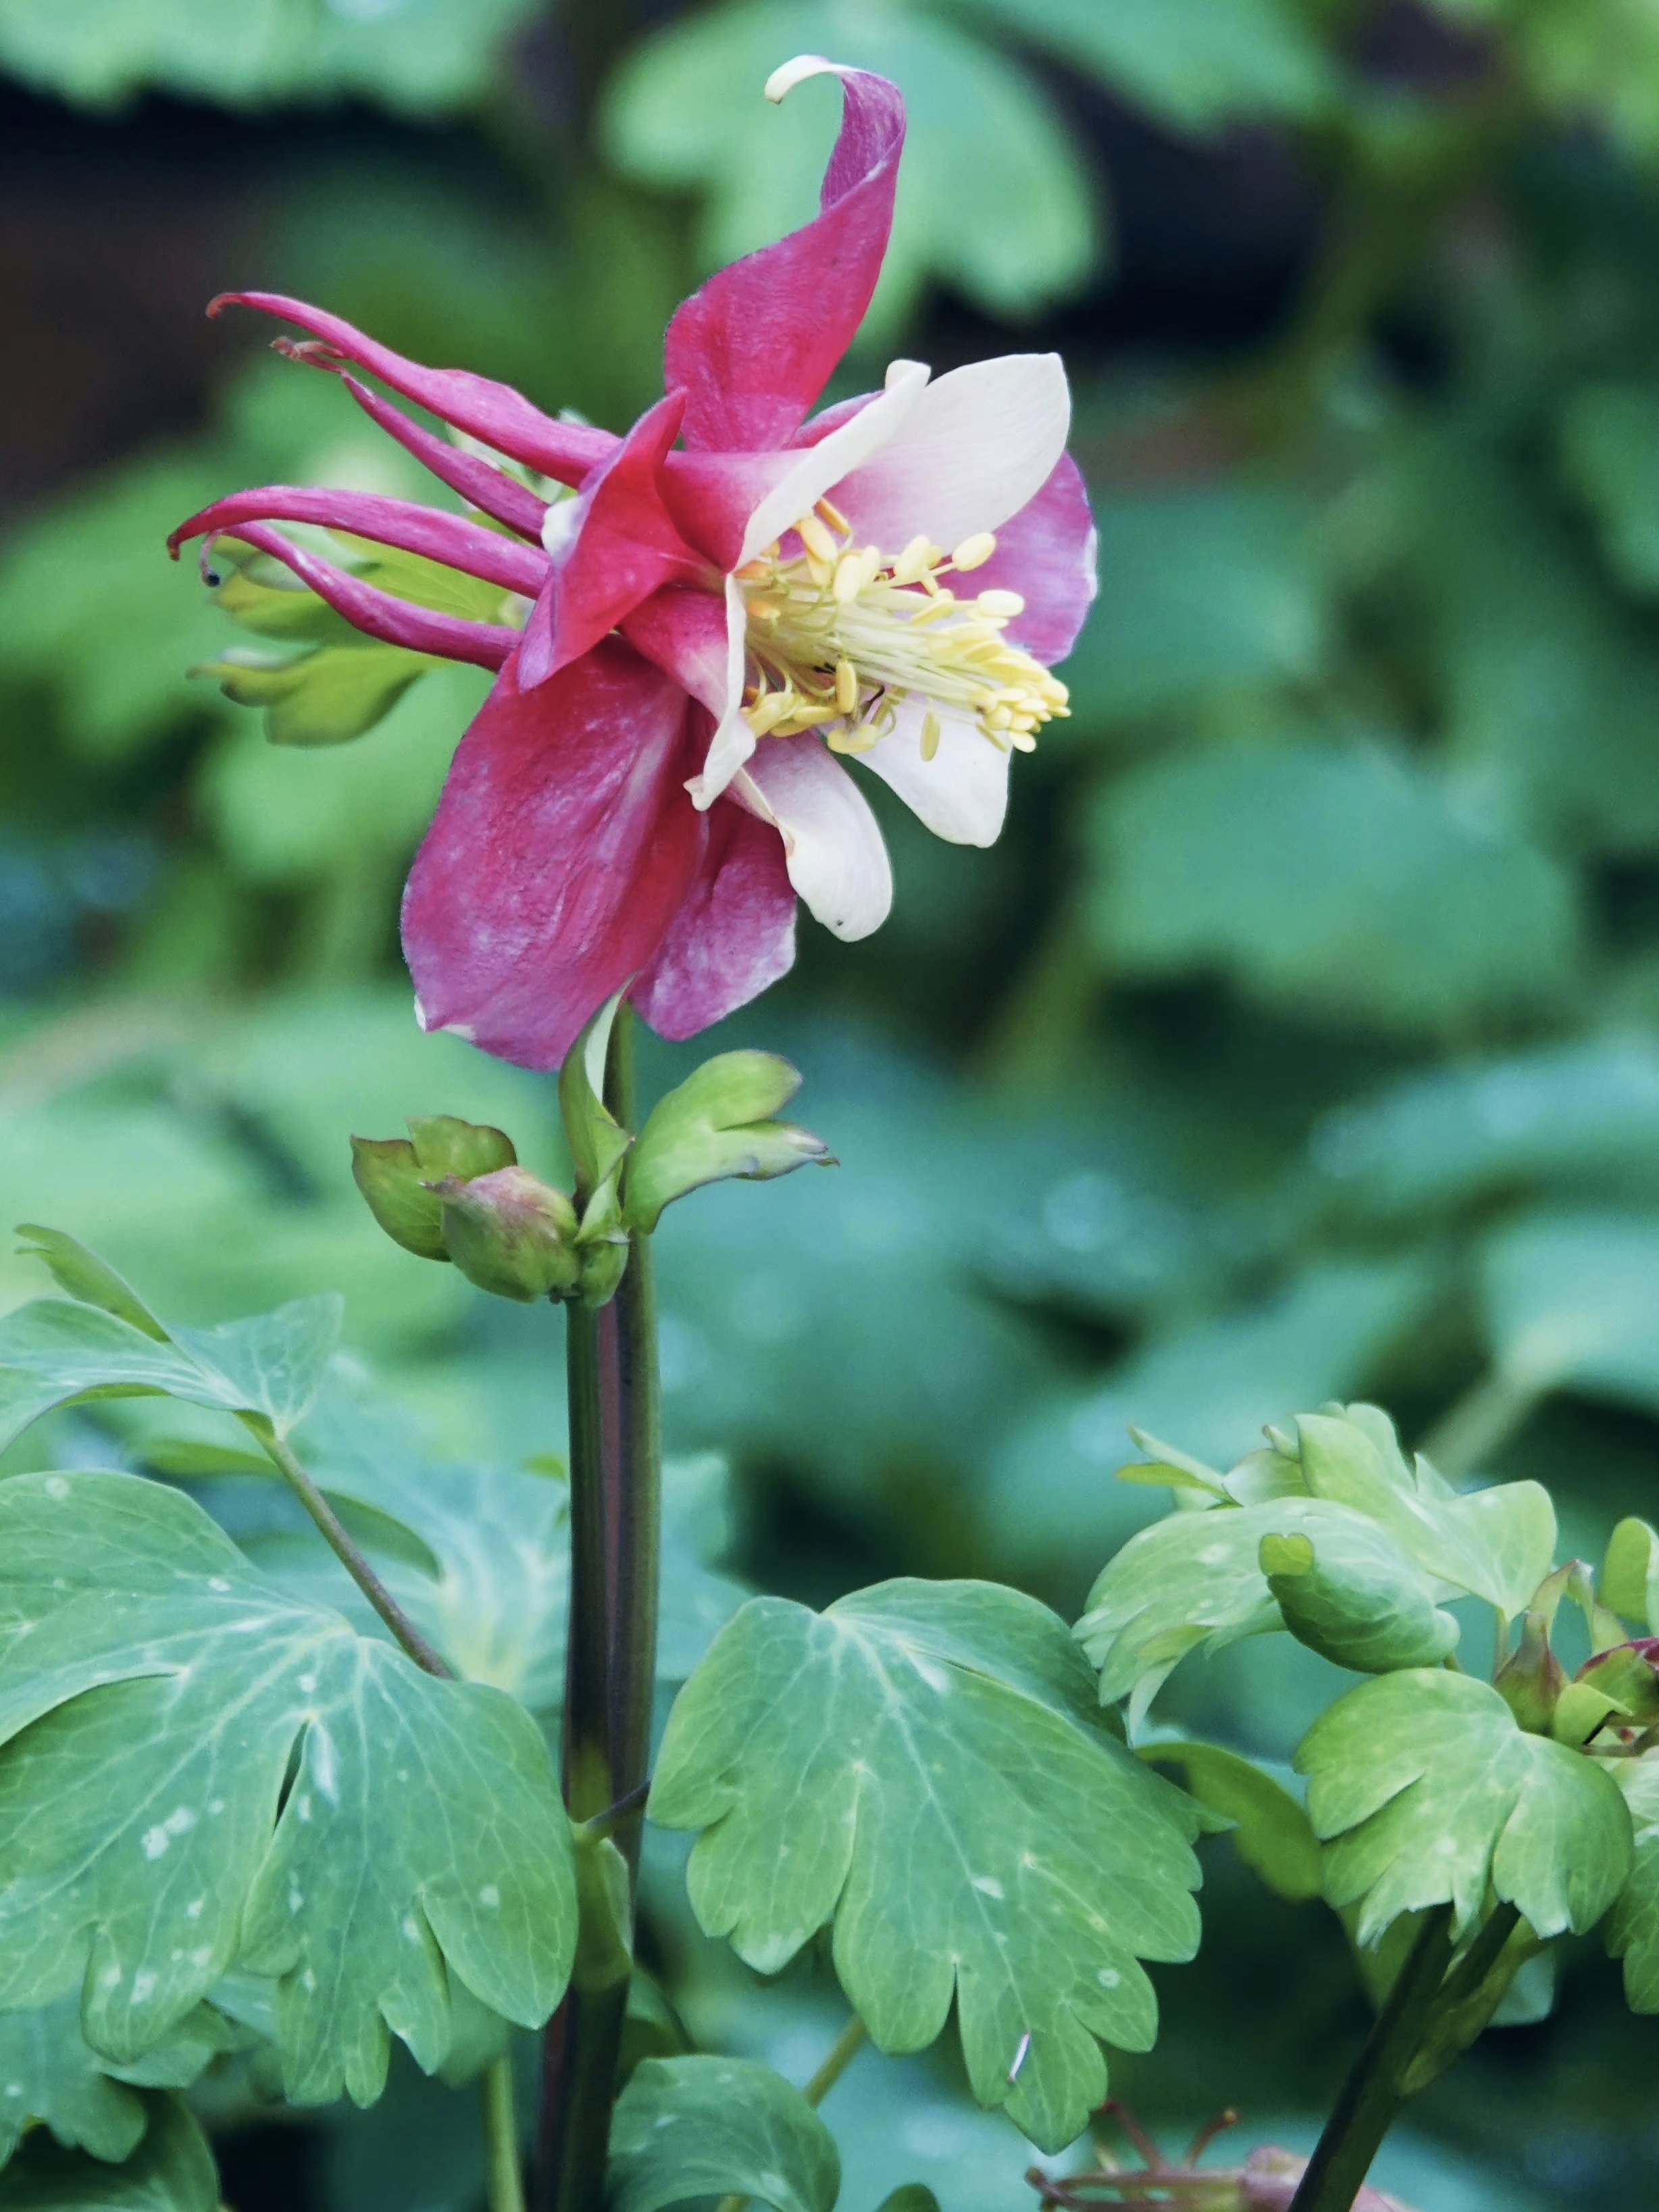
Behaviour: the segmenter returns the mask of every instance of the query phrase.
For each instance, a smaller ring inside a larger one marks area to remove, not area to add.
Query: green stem
[[[509,2051],[491,2063],[482,2081],[486,2145],[489,2212],[526,2212],[517,2132],[512,2057]]]
[[[629,1801],[613,1831],[631,1873],[636,1872],[655,1680],[660,1503],[660,1424],[654,1303],[648,1239],[635,1236],[618,1292],[605,1307],[567,1309],[571,1488],[571,1587],[562,1759],[566,1803],[574,1821],[592,1820]],[[534,2212],[587,2212],[603,2201],[605,2166],[628,1991],[626,1978],[589,1991],[572,1988],[548,2029]],[[630,1009],[621,1007],[613,1030],[606,1102],[623,1127],[635,1127]]]
[[[257,1416],[243,1414],[237,1417],[253,1437],[301,1502],[326,1542],[398,1643],[416,1664],[433,1675],[447,1678],[453,1671],[403,1612],[338,1518],[331,1504],[286,1443]]]
[[[835,2086],[868,2039],[868,2032],[861,2018],[854,2013],[801,2092],[807,2104],[815,2109]],[[732,2193],[721,2200],[716,2212],[744,2212],[750,2199],[742,2193]]]
[[[1442,1415],[1421,1444],[1424,1455],[1448,1479],[1458,1480],[1474,1472],[1522,1427],[1542,1395],[1540,1384],[1492,1367]]]
[[[1484,1925],[1448,1975],[1435,2007],[1436,2013],[1449,2012],[1475,1995],[1492,1971],[1522,1918],[1519,1910],[1514,1904],[1502,1903],[1496,1905]]]
[[[1350,2212],[1376,2154],[1404,2100],[1401,2085],[1405,2072],[1422,2040],[1437,2005],[1454,1949],[1451,1906],[1436,1907],[1428,1916],[1396,1978],[1365,2045],[1344,2084],[1289,2208],[1289,2212]]]

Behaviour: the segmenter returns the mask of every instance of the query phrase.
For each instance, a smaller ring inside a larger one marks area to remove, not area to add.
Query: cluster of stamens
[[[788,534],[799,546],[786,558],[780,542],[737,571],[745,603],[750,678],[742,712],[757,737],[820,729],[832,750],[852,754],[867,751],[894,728],[899,708],[913,694],[929,702],[921,735],[923,758],[935,756],[942,731],[937,708],[959,711],[999,749],[1030,751],[1042,723],[1069,713],[1067,688],[1003,633],[1025,605],[1018,593],[997,588],[960,598],[945,580],[984,566],[996,549],[990,532],[971,537],[949,552],[919,535],[895,556],[855,544],[850,525],[827,499]]]

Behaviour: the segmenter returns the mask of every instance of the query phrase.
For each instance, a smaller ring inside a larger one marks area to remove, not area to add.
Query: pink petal
[[[684,541],[663,504],[659,482],[663,462],[678,436],[685,409],[685,395],[675,392],[659,403],[640,419],[612,454],[589,476],[571,519],[558,516],[566,547],[558,554],[549,636],[544,641],[539,623],[528,638],[520,672],[521,684],[530,689],[580,656],[650,595],[668,581],[702,575],[708,565]]]
[[[516,479],[485,460],[427,432],[346,371],[338,371],[342,381],[358,405],[440,480],[460,494],[471,505],[520,534],[539,544],[548,504]]]
[[[766,738],[732,783],[732,796],[781,833],[790,882],[817,920],[845,941],[855,941],[878,927],[891,907],[891,867],[874,813],[845,769],[815,734]]]
[[[681,533],[717,567],[727,570],[738,565],[750,518],[770,491],[788,475],[796,456],[787,449],[768,453],[673,453],[667,457],[661,480],[665,502]]]
[[[623,637],[655,665],[670,674],[719,721],[726,714],[734,693],[740,702],[743,680],[743,635],[739,626],[735,649],[725,598],[700,588],[671,585],[656,592],[626,617],[621,626]]]
[[[523,692],[510,665],[460,744],[433,825],[413,866],[404,901],[404,945],[426,1027],[453,1029],[497,1055],[536,1069],[556,1067],[594,1008],[655,959],[696,878],[707,842],[707,827],[684,795],[690,709],[678,686],[618,641],[605,641],[540,688]]]
[[[246,523],[237,526],[234,536],[281,561],[349,623],[369,636],[423,653],[499,670],[520,643],[520,634],[511,627],[472,621],[426,609],[365,583],[296,545],[264,524]]]
[[[629,995],[657,1032],[677,1041],[693,1035],[751,1000],[790,969],[795,951],[795,895],[787,874],[783,845],[776,830],[733,803],[718,805],[708,816],[708,840],[701,869],[656,957]]]
[[[283,350],[334,367],[341,356],[368,370],[391,388],[512,458],[565,483],[580,484],[590,469],[603,460],[617,443],[611,434],[588,426],[566,423],[546,416],[512,387],[468,371],[430,369],[399,356],[331,314],[285,295],[249,292],[222,294],[209,305],[210,317],[233,304],[247,306],[296,323],[321,342],[322,353],[280,341]]]
[[[875,288],[888,241],[904,125],[903,101],[896,86],[878,76],[807,58],[778,72],[767,88],[777,99],[805,76],[831,71],[843,80],[843,123],[824,179],[818,216],[803,228],[720,271],[678,310],[668,329],[665,384],[690,396],[685,428],[688,447],[735,452],[763,449],[784,443],[811,407],[859,328]]]
[[[1018,592],[1026,600],[1025,612],[1008,624],[1007,635],[1046,665],[1054,666],[1070,653],[1097,592],[1097,539],[1084,480],[1073,459],[1065,454],[1036,497],[997,531],[997,552],[969,580],[975,588],[1006,588]]]
[[[347,491],[278,485],[252,489],[222,499],[187,520],[170,535],[167,544],[176,557],[179,545],[191,538],[222,532],[234,533],[248,521],[285,520],[321,525],[411,552],[533,599],[546,579],[548,565],[545,555],[464,518],[394,498]]]
[[[831,495],[862,538],[894,551],[921,532],[947,549],[979,532],[996,530],[1040,493],[1064,453],[1071,409],[1063,365],[1053,354],[1001,356],[970,364],[939,378],[921,392],[889,441],[832,488]],[[819,451],[847,434],[840,428],[830,430]]]

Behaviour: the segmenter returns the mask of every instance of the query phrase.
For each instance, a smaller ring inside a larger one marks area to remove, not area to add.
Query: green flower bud
[[[1556,1710],[1566,1685],[1565,1672],[1549,1645],[1549,1621],[1554,1609],[1553,1603],[1547,1611],[1531,1610],[1523,1618],[1521,1637],[1516,1650],[1498,1670],[1493,1685],[1509,1705],[1520,1727],[1531,1733],[1550,1735]]]
[[[1659,1638],[1648,1638],[1621,1643],[1593,1656],[1579,1670],[1575,1682],[1601,1692],[1621,1717],[1621,1721],[1644,1729],[1659,1723]]]
[[[514,1164],[467,1181],[452,1175],[434,1184],[433,1190],[441,1206],[441,1233],[449,1255],[472,1283],[489,1292],[523,1302],[568,1296],[579,1287],[582,1261],[574,1244],[579,1223],[570,1197]]]
[[[352,1137],[354,1178],[380,1227],[398,1244],[416,1255],[441,1261],[450,1260],[441,1227],[441,1202],[430,1186],[434,1180],[452,1176],[467,1180],[516,1164],[516,1153],[511,1140],[496,1127],[469,1123],[453,1116],[412,1117],[408,1122],[410,1138],[380,1140]]]

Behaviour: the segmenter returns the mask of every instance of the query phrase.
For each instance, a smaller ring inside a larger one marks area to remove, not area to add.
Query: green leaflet
[[[202,2006],[134,2064],[117,2069],[92,2050],[81,2030],[78,1996],[70,1996],[42,2008],[0,2014],[0,2168],[11,2160],[27,2127],[43,2124],[66,2149],[83,2148],[100,2159],[115,2162],[129,2157],[145,2133],[147,2108],[136,2087],[185,2088],[217,2054],[235,2040],[235,2031],[210,2007]]]
[[[1138,1746],[1139,1755],[1149,1763],[1176,1767],[1187,1789],[1209,1810],[1231,1824],[1232,1840],[1240,1856],[1274,1893],[1295,1902],[1317,1897],[1322,1890],[1321,1852],[1304,1808],[1279,1782],[1254,1762],[1220,1746],[1192,1741],[1164,1741]]]
[[[541,1735],[528,1715],[496,1691],[427,1677],[390,1645],[361,1638],[336,1613],[299,1601],[254,1570],[204,1512],[179,1494],[128,1475],[80,1472],[17,1477],[0,1487],[0,2008],[46,2003],[85,1980],[81,2019],[89,2043],[118,2062],[137,2058],[175,2027],[232,1963],[278,1980],[276,2026],[288,2096],[296,2102],[374,2099],[384,2084],[391,2028],[429,2070],[448,2053],[452,1972],[489,2008],[526,2027],[540,2024],[564,1989],[575,1934],[568,1831]],[[278,1801],[297,1752],[290,1795]]]
[[[1596,1590],[1600,1602],[1613,1613],[1650,1629],[1659,1613],[1659,1535],[1648,1522],[1634,1516],[1619,1522],[1611,1534]]]
[[[754,1599],[721,1633],[675,1705],[659,1754],[649,1811],[661,1825],[704,1830],[690,1856],[688,1888],[699,1921],[761,1972],[775,1972],[833,1917],[835,1964],[848,1997],[884,2051],[917,2051],[939,2036],[955,1996],[972,2090],[1047,2148],[1067,2143],[1106,2093],[1099,2039],[1145,2050],[1156,2034],[1156,2001],[1138,1960],[1189,1958],[1198,1938],[1193,1838],[1208,1822],[1200,1807],[1144,1767],[1101,1726],[1082,1659],[1055,1615],[1027,1596],[987,1583],[898,1580],[851,1595],[819,1614],[781,1598]]]
[[[208,1407],[253,1415],[283,1437],[302,1418],[315,1397],[338,1340],[343,1303],[335,1293],[297,1299],[263,1316],[204,1329],[162,1323],[107,1264],[63,1232],[32,1227],[21,1231],[77,1302],[38,1300],[0,1319],[0,1449],[46,1412],[91,1395],[167,1395]]]
[[[1434,1604],[1419,1575],[1382,1532],[1355,1516],[1346,1523],[1302,1534],[1266,1535],[1259,1549],[1259,1562],[1287,1630],[1303,1643],[1338,1664],[1370,1674],[1437,1663],[1455,1647],[1461,1634],[1456,1619]]]
[[[1651,1753],[1639,1759],[1608,1762],[1608,1771],[1623,1791],[1634,1827],[1634,1852],[1629,1878],[1610,1917],[1606,1936],[1610,1956],[1623,1959],[1626,1995],[1632,2009],[1640,2013],[1659,2012],[1659,1759]]]
[[[1617,1897],[1632,1865],[1632,1820],[1618,1787],[1597,1762],[1547,1737],[1522,1732],[1499,1692],[1474,1678],[1438,1670],[1409,1670],[1377,1678],[1351,1691],[1312,1725],[1297,1753],[1297,1767],[1310,1777],[1309,1812],[1315,1831],[1325,1842],[1325,1896],[1336,1909],[1362,1902],[1355,1940],[1372,1943],[1401,1912],[1450,1902],[1462,1929],[1479,1917],[1489,1889],[1519,1909],[1540,1938],[1592,1927]]]
[[[840,2157],[829,2130],[799,2091],[766,2065],[742,2058],[693,2057],[646,2059],[635,2071],[616,2108],[612,2128],[607,2202],[610,2212],[655,2212],[685,2201],[732,2193],[753,2198],[779,2212],[832,2212],[840,2188]]]
[[[180,2101],[171,2096],[151,2095],[142,2100],[148,2118],[137,2151],[123,2164],[111,2164],[64,2148],[37,2134],[7,2170],[4,2184],[6,2212],[219,2212],[219,2191],[212,2157],[199,2128]]]
[[[1260,1562],[1263,1539],[1306,1536],[1326,1572],[1315,1589],[1293,1595],[1305,1639],[1349,1665],[1411,1664],[1444,1637],[1449,1617],[1435,1612],[1435,1601],[1458,1590],[1484,1598],[1509,1617],[1521,1611],[1551,1566],[1555,1535],[1554,1510],[1540,1485],[1521,1481],[1457,1497],[1423,1458],[1407,1463],[1387,1417],[1373,1407],[1357,1405],[1299,1417],[1285,1448],[1253,1454],[1224,1480],[1229,1496],[1257,1501],[1175,1514],[1136,1534],[1102,1571],[1076,1633],[1101,1674],[1105,1702],[1127,1696],[1135,1724],[1164,1680],[1185,1655],[1287,1625]],[[1395,1629],[1366,1635],[1354,1610],[1364,1582],[1395,1590]]]

